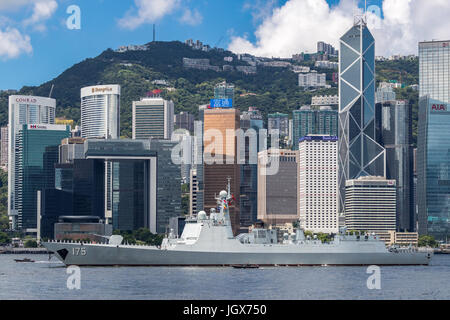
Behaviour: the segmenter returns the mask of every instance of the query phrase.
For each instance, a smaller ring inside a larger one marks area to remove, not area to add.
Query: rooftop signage
[[[333,142],[338,141],[338,137],[336,136],[305,136],[301,138],[300,137],[299,142],[308,141],[329,141]]]
[[[232,100],[233,99],[211,99],[210,104],[210,108],[231,108],[233,107]]]
[[[448,108],[446,104],[438,104],[434,103],[432,104],[431,105],[431,111],[434,112],[444,112],[448,111]]]
[[[120,86],[118,85],[99,85],[101,86],[97,86],[85,87],[81,89],[81,97],[83,97],[97,95],[115,94],[119,95],[120,93]]]

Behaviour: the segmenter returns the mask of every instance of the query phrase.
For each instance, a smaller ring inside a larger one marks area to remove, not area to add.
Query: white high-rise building
[[[8,215],[12,217],[13,229],[15,229],[16,225],[18,212],[16,206],[16,183],[18,178],[15,174],[16,163],[18,154],[18,150],[16,150],[17,136],[24,124],[55,124],[55,118],[56,100],[49,98],[33,96],[26,96],[12,95],[9,98],[8,152]]]
[[[81,89],[81,136],[84,138],[94,138],[117,139],[120,137],[120,85],[101,85],[99,86],[95,86],[85,87]]]
[[[300,225],[304,230],[308,230],[313,232],[334,233],[339,232],[338,213],[338,139],[334,136],[309,135],[300,139],[299,148],[298,177],[299,207]]]
[[[165,100],[162,97],[157,96],[140,99],[140,101],[133,101],[132,112],[132,139],[146,139],[150,138],[170,140],[174,129],[174,102]]]

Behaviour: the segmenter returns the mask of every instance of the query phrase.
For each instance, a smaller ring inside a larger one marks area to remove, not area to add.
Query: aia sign
[[[447,111],[447,106],[444,104],[434,104],[431,106],[431,110],[434,111]]]

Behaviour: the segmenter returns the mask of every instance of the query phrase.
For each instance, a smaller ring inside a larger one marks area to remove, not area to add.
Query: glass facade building
[[[144,216],[147,211],[148,203],[148,197],[144,197],[148,190],[148,186],[145,179],[146,165],[146,161],[140,160],[121,160],[121,162],[112,162],[112,179],[113,183],[112,202],[112,218],[114,230],[136,230],[145,226]]]
[[[345,210],[345,181],[363,176],[385,176],[385,149],[376,142],[375,131],[375,41],[364,20],[360,20],[340,38],[339,65],[339,148],[339,187],[340,191],[339,202],[340,213]]]
[[[240,165],[240,221],[241,227],[248,227],[257,221],[257,163],[250,163],[250,139],[246,139],[244,145],[239,147],[244,148],[245,159],[245,163]],[[261,113],[257,109],[250,107],[248,112],[244,111],[241,115],[240,126],[244,133],[251,129],[255,130],[255,133],[258,134],[259,130],[263,128],[263,119]],[[257,137],[257,146],[256,151],[259,152],[259,134]]]
[[[71,134],[69,126],[59,125],[23,125],[17,136],[17,145],[18,151],[15,170],[14,174],[16,191],[15,206],[18,212],[17,221],[17,229],[24,230],[37,228],[37,191],[54,188],[55,183],[54,178],[54,166],[58,161],[58,146],[62,139],[70,137]]]
[[[412,109],[408,101],[401,100],[376,104],[376,112],[381,116],[377,118],[377,122],[382,122],[376,126],[381,131],[377,134],[379,137],[379,143],[386,149],[386,179],[396,180],[397,192],[397,231],[407,231],[414,232],[416,228],[416,222],[414,206],[413,167],[412,126]]]
[[[429,234],[438,239],[447,240],[450,232],[450,141],[447,136],[450,130],[450,41],[419,42],[419,62],[420,66],[419,75],[420,87],[417,162],[417,197],[419,234]]]
[[[323,106],[318,109],[313,109],[309,106],[304,106],[297,110],[293,111],[293,150],[299,150],[299,141],[301,138],[311,134],[315,134],[337,136],[338,134],[338,111],[334,110],[328,106]]]

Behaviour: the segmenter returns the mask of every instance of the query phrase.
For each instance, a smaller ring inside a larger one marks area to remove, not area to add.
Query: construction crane
[[[217,48],[218,46],[222,41],[224,37],[225,36],[221,36],[221,37],[214,46],[215,47]]]
[[[50,99],[54,88],[54,84],[52,84],[51,89],[49,95],[49,97]]]

